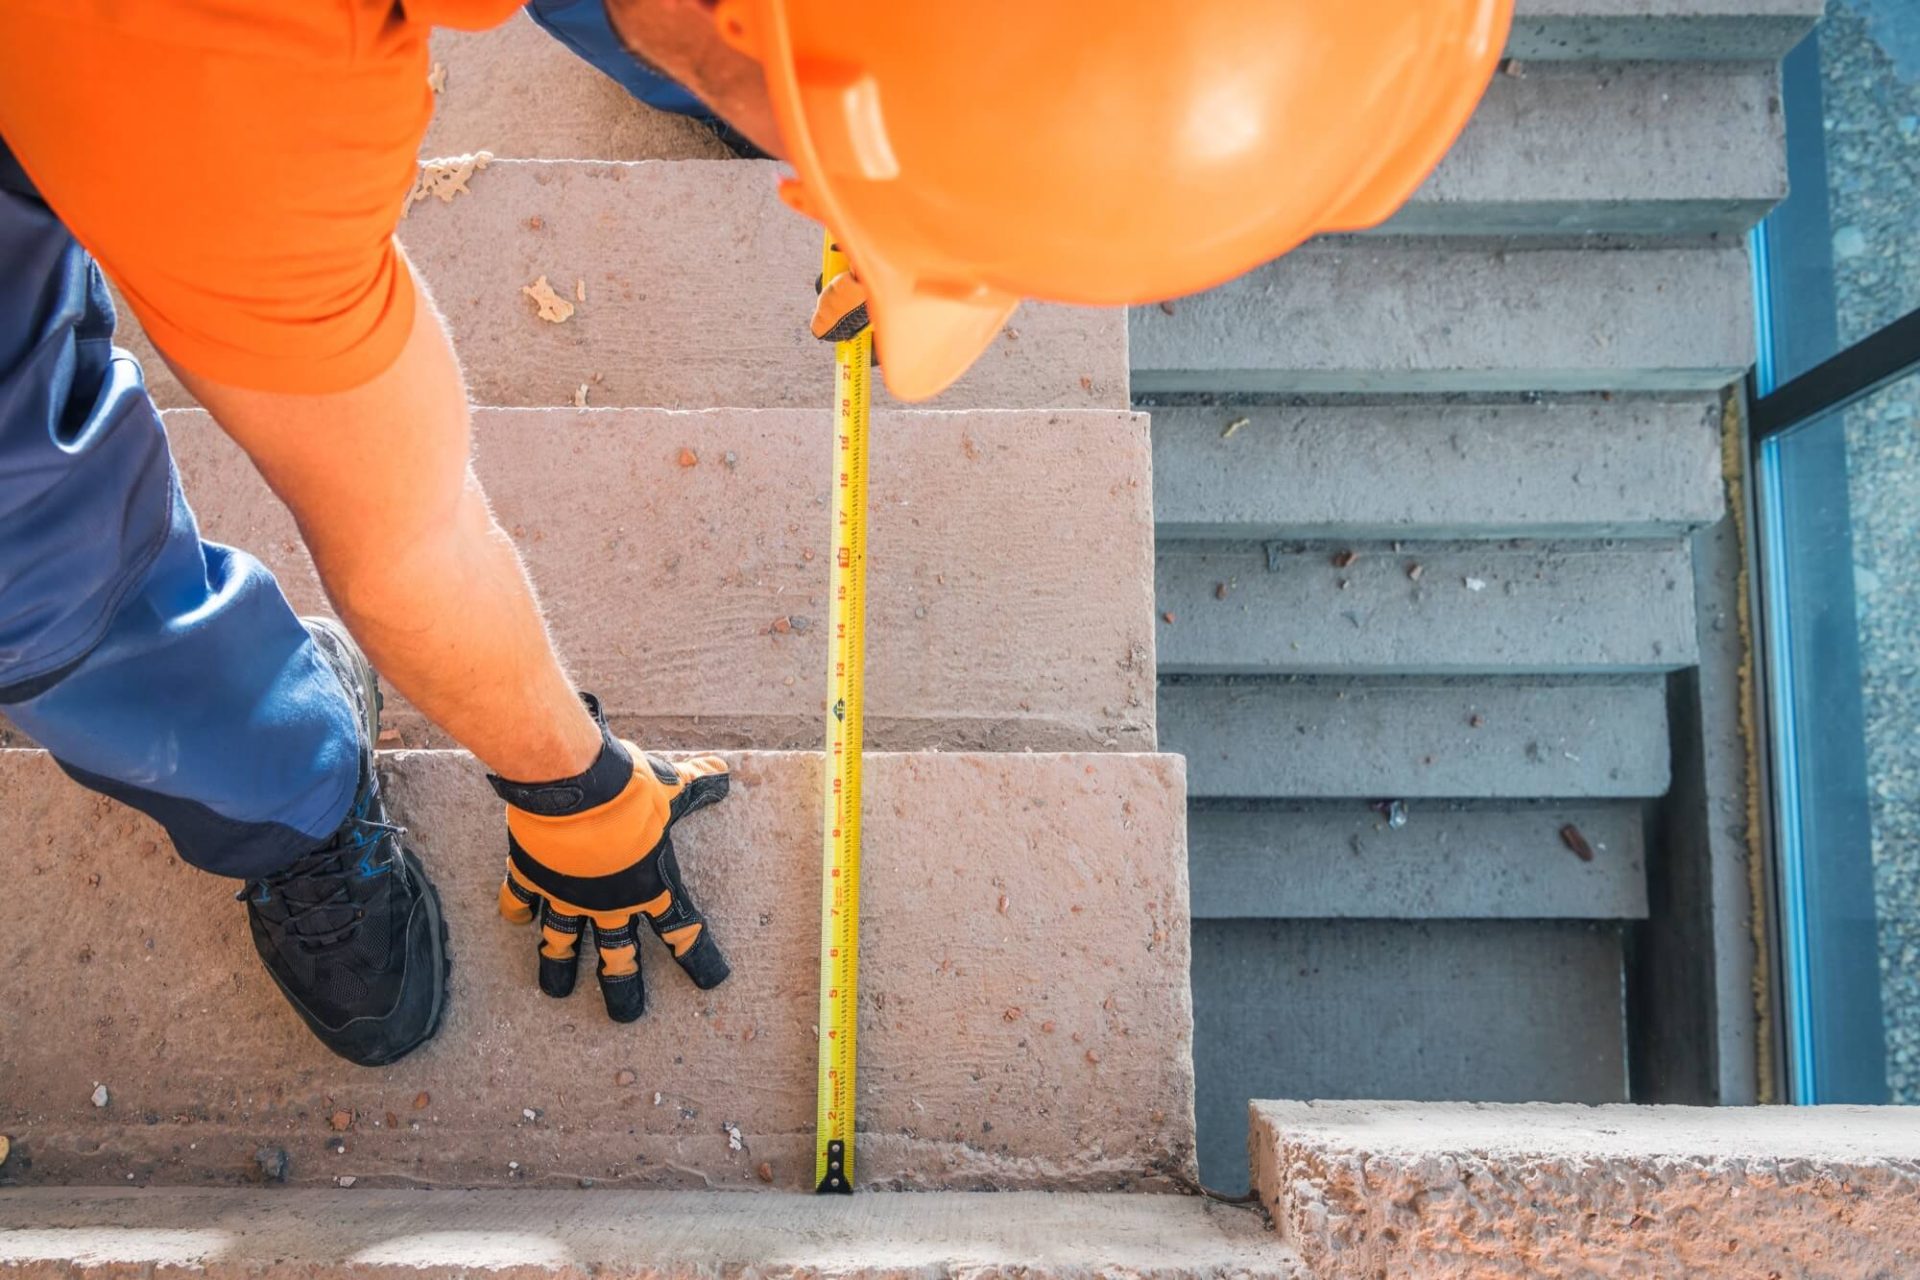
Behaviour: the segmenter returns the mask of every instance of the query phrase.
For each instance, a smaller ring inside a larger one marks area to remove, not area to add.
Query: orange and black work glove
[[[726,763],[710,755],[677,764],[644,754],[610,734],[596,698],[582,694],[604,737],[600,754],[584,773],[548,783],[519,783],[489,775],[495,791],[507,802],[508,866],[498,901],[503,916],[517,924],[539,920],[538,985],[549,996],[564,997],[573,991],[581,941],[590,922],[594,932],[600,984],[609,1016],[617,1022],[632,1022],[644,1012],[644,985],[638,957],[638,925],[644,919],[699,988],[710,989],[726,979],[730,971],[707,923],[683,885],[669,830],[680,818],[725,798],[730,786]]]

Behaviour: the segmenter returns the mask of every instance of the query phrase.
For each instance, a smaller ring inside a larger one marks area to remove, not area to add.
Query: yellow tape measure
[[[857,1011],[864,625],[871,330],[835,345],[836,401],[831,498],[830,621],[824,783],[824,859],[822,888],[817,1109],[816,1189],[821,1193],[850,1193],[853,1185]],[[823,260],[823,281],[831,281],[849,268],[829,233]]]

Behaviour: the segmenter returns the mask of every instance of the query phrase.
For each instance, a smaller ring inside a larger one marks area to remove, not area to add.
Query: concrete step
[[[1682,59],[1777,61],[1810,31],[1823,12],[1823,0],[1517,0],[1507,51],[1510,57],[1521,59],[1661,60]]]
[[[455,1280],[480,1274],[562,1278],[587,1273],[616,1280],[717,1275],[834,1280],[1016,1275],[1045,1280],[1125,1275],[1146,1280],[1293,1280],[1304,1275],[1294,1254],[1267,1230],[1257,1213],[1185,1196],[1010,1193],[985,1199],[960,1193],[876,1194],[851,1198],[610,1191],[382,1191],[45,1189],[0,1193],[0,1276],[102,1277],[187,1270],[211,1280],[289,1280],[320,1275],[367,1280]]]
[[[781,205],[774,191],[781,167],[773,162],[657,161],[625,164],[497,160],[467,177],[468,193],[413,203],[399,235],[449,323],[476,403],[503,406],[571,406],[583,385],[593,406],[688,407],[815,407],[832,404],[833,361],[827,349],[807,332],[820,256],[820,228]],[[1024,308],[964,378],[933,404],[943,408],[1127,408],[1129,401],[1124,312],[1037,306]],[[119,340],[142,356],[156,400],[168,408],[190,403],[176,381],[157,363],[124,307]],[[576,310],[561,322],[544,321],[522,290],[541,278]]]
[[[1739,245],[1651,249],[1505,248],[1463,241],[1361,237],[1313,243],[1213,291],[1130,312],[1134,389],[1140,393],[1337,393],[1715,391],[1742,376],[1753,356],[1751,293],[1745,250]]]
[[[1296,1247],[1317,1276],[1340,1280],[1400,1275],[1447,1278],[1513,1274],[1686,1276],[1714,1280],[1768,1276],[1896,1276],[1913,1274],[1920,1233],[1920,1113],[1893,1107],[1482,1106],[1385,1102],[1260,1102],[1253,1107],[1256,1184],[1281,1236]]]
[[[1787,193],[1775,71],[1771,66],[1558,66],[1543,63],[1496,76],[1471,126],[1434,175],[1393,224],[1408,233],[1600,232],[1670,234],[1744,231]],[[521,15],[493,32],[436,32],[432,46],[442,85],[422,155],[445,156],[485,150],[501,158],[619,160],[726,158],[728,151],[705,126],[640,104]]]
[[[1718,401],[1700,398],[1669,401],[1635,397],[1520,404],[1389,403],[1305,406],[1154,407],[1152,411],[1155,529],[1161,541],[1180,538],[1317,539],[1674,537],[1719,520],[1724,511]]]
[[[434,31],[430,44],[436,90],[434,116],[422,145],[423,157],[458,155],[485,150],[497,156],[527,159],[641,160],[646,159],[725,159],[732,154],[705,124],[648,107],[546,33],[522,12],[489,32]]]
[[[1637,802],[1502,804],[1413,802],[1394,815],[1358,801],[1228,808],[1205,804],[1189,812],[1189,861],[1194,919],[1644,919],[1648,913],[1643,812]]]
[[[68,783],[43,753],[0,752],[0,802],[16,835],[0,851],[0,876],[14,889],[0,938],[0,1129],[13,1143],[0,1178],[38,1184],[234,1184],[259,1175],[256,1152],[285,1152],[289,1182],[309,1185],[573,1186],[582,1177],[620,1186],[812,1189],[820,846],[819,757],[782,753],[735,755],[733,795],[675,832],[682,868],[733,964],[733,979],[710,993],[696,991],[649,940],[649,1011],[637,1026],[609,1024],[590,981],[566,1004],[536,990],[533,936],[495,913],[504,849],[499,806],[472,759],[454,752],[397,752],[384,758],[393,808],[440,888],[453,948],[451,1006],[437,1040],[395,1066],[370,1071],[333,1058],[295,1019],[255,959],[231,885],[178,864],[155,826]],[[867,758],[858,1183],[868,1188],[1167,1189],[1194,1169],[1182,763],[1171,756],[877,754]]]
[[[1608,65],[1511,63],[1492,82],[1466,130],[1429,179],[1384,227],[1397,234],[1693,236],[1742,234],[1787,194],[1784,133],[1777,70],[1772,64],[1646,64]]]
[[[620,730],[656,747],[814,748],[821,742],[827,634],[829,413],[826,409],[699,412],[477,409],[475,467],[544,598],[556,639],[582,684],[599,692]],[[866,734],[873,749],[1151,749],[1154,741],[1149,452],[1145,417],[1122,412],[967,412],[882,413],[873,430]],[[298,609],[324,611],[327,605],[290,517],[239,452],[200,411],[173,411],[166,418],[187,490],[208,536],[253,550],[277,572]],[[388,717],[407,745],[445,744],[396,696]]]
[[[1192,543],[1163,545],[1155,558],[1160,674],[1506,675],[1672,671],[1698,661],[1691,565],[1686,542],[1622,544],[1302,544]]]
[[[1664,795],[1670,780],[1664,682],[1657,678],[1450,681],[1305,679],[1228,683],[1164,682],[1158,695],[1161,748],[1188,756],[1190,790],[1195,797],[1263,799],[1492,798],[1644,798]]]
[[[1194,925],[1193,980],[1201,1174],[1208,1184],[1229,1191],[1244,1186],[1250,1097],[1625,1101],[1628,1084],[1624,1021],[1622,937],[1617,925],[1576,922],[1477,921],[1210,920]]]

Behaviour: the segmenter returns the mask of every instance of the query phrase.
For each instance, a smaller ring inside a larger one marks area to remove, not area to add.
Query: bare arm
[[[347,392],[310,397],[224,387],[177,369],[182,381],[244,450],[295,516],[334,607],[385,678],[419,710],[503,777],[535,782],[583,772],[599,751],[600,738],[551,645],[536,599],[514,546],[495,521],[469,462],[471,424],[463,379],[440,318],[416,276],[420,300],[411,334],[395,364],[371,382]]]

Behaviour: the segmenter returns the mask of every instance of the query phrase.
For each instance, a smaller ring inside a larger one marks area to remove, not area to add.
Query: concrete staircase
[[[1260,1188],[1280,1235],[1245,1210],[1157,1192],[1247,1185],[1247,1097],[1628,1099],[1629,933],[1658,916],[1665,828],[1650,818],[1697,755],[1682,695],[1703,658],[1696,534],[1722,518],[1717,394],[1752,357],[1742,230],[1785,190],[1771,63],[1812,21],[1812,0],[1522,0],[1505,72],[1464,140],[1403,213],[1380,233],[1317,244],[1206,296],[1120,313],[1025,307],[966,380],[931,407],[882,406],[875,442],[860,1177],[872,1193],[844,1201],[702,1194],[712,1188],[801,1192],[810,1184],[825,516],[827,360],[804,333],[818,234],[773,199],[774,166],[730,160],[701,127],[643,111],[521,19],[494,33],[435,38],[444,86],[427,153],[491,152],[412,206],[400,234],[451,322],[476,401],[477,466],[553,610],[562,645],[623,730],[654,746],[732,751],[737,793],[686,831],[682,859],[735,964],[730,985],[699,994],[659,964],[648,1018],[628,1029],[534,991],[530,940],[493,916],[499,825],[477,767],[396,702],[382,734],[392,793],[450,907],[456,1002],[438,1042],[398,1067],[358,1072],[323,1054],[270,994],[219,885],[178,866],[148,823],[69,786],[38,751],[0,751],[0,796],[21,837],[0,853],[15,890],[0,988],[0,1273],[45,1277],[188,1267],[218,1280],[335,1273],[946,1275],[1328,1276],[1358,1273],[1296,1220],[1264,1163]],[[156,361],[146,361],[190,492],[209,532],[264,557],[303,609],[324,605],[286,513]],[[556,324],[520,292],[542,275],[575,310]]]

